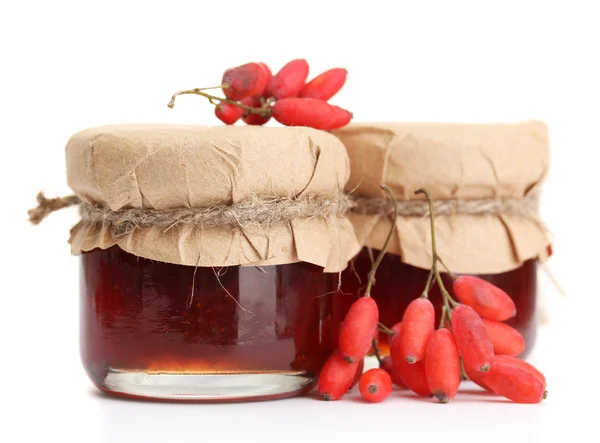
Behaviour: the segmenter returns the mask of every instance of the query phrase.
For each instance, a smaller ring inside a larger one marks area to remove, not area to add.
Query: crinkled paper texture
[[[129,207],[155,209],[191,208],[217,204],[232,204],[254,195],[300,198],[309,194],[335,198],[343,189],[349,177],[349,162],[343,144],[331,134],[308,128],[232,127],[211,127],[180,125],[119,125],[87,129],[72,136],[66,147],[68,184],[82,201],[92,204],[104,204],[114,211]],[[349,220],[341,215],[294,220],[269,226],[246,226],[240,229],[222,228],[139,228],[122,238],[115,238],[108,227],[80,223],[71,230],[72,253],[77,254],[97,248],[106,249],[116,244],[126,251],[138,256],[160,261],[192,266],[271,265],[304,261],[323,267],[326,272],[340,272],[360,248]]]
[[[381,198],[387,195],[379,188],[382,183],[387,184],[401,201],[424,198],[413,193],[420,188],[426,188],[433,198],[441,200],[452,199],[477,200],[484,199],[519,199],[539,192],[549,169],[549,154],[547,128],[543,123],[534,121],[512,124],[390,123],[354,124],[333,132],[346,146],[350,158],[351,175],[345,190],[354,194]],[[524,261],[535,258],[546,260],[551,242],[547,230],[535,217],[530,218],[504,215],[477,215],[455,214],[436,217],[436,234],[438,253],[454,272],[483,274],[504,272],[521,266]],[[407,264],[426,269],[431,267],[431,240],[429,218],[399,217],[388,252],[399,255]],[[358,239],[362,245],[378,249],[382,247],[391,226],[390,218],[377,215],[350,214],[350,218],[355,228]]]

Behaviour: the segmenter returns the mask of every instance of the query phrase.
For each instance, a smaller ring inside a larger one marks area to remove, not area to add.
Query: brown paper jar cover
[[[113,211],[136,208],[162,211],[183,208],[201,208],[234,204],[254,198],[270,198],[285,197],[293,200],[311,197],[337,199],[349,178],[349,162],[343,144],[331,134],[307,128],[245,127],[207,127],[191,125],[136,125],[107,126],[87,129],[72,136],[66,146],[67,178],[69,186],[84,203],[104,206]],[[270,265],[303,261],[323,267],[326,272],[338,272],[345,268],[349,260],[360,248],[349,220],[341,212],[326,216],[304,217],[273,223],[244,224],[236,229],[226,226],[202,226],[178,225],[169,229],[153,226],[138,227],[125,235],[116,235],[106,223],[79,223],[72,229],[70,241],[74,255],[97,248],[106,249],[114,245],[138,256],[169,263],[195,266]]]
[[[549,167],[548,133],[544,123],[537,121],[527,121],[516,123],[494,124],[440,123],[374,123],[352,124],[333,133],[345,144],[350,158],[351,175],[345,189],[355,196],[386,198],[380,187],[381,182],[389,185],[401,202],[424,198],[413,193],[420,188],[427,189],[434,200],[486,201],[532,199],[539,195]],[[543,261],[548,257],[550,244],[548,231],[537,215],[525,216],[501,213],[479,214],[452,213],[436,217],[437,250],[450,269],[458,273],[489,274],[500,273],[520,267],[527,259],[538,258]],[[430,268],[432,261],[430,249],[431,240],[429,218],[425,216],[400,216],[388,252],[400,256],[403,262],[424,269]],[[357,213],[349,214],[361,245],[380,250],[391,227],[390,216],[378,214]]]

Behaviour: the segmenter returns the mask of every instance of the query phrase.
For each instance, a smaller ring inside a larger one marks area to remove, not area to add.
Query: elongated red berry
[[[362,359],[358,362],[357,366],[356,373],[354,378],[349,389],[352,389],[359,381],[361,376],[362,376],[364,368],[364,359]]]
[[[320,74],[305,85],[299,93],[299,97],[313,98],[327,101],[332,97],[342,88],[345,83],[347,75],[347,70],[340,68],[334,68]]]
[[[224,123],[228,125],[233,125],[242,117],[243,113],[243,109],[230,103],[221,103],[215,107],[215,113],[216,117]]]
[[[347,361],[357,361],[364,358],[371,348],[373,338],[377,325],[379,316],[376,302],[370,297],[361,297],[352,304],[340,328],[339,344],[338,344],[341,354],[345,357]]]
[[[269,116],[264,116],[260,114],[252,113],[245,113],[242,118],[245,123],[249,125],[263,125],[269,121],[271,117]],[[263,105],[258,97],[247,97],[239,102],[243,104],[255,108],[259,108]]]
[[[346,361],[339,351],[334,351],[327,360],[320,373],[318,381],[318,391],[321,397],[325,400],[333,401],[338,400],[349,390],[357,371],[358,363],[350,363]]]
[[[304,59],[297,59],[289,62],[281,68],[279,72],[272,77],[269,86],[269,95],[279,100],[284,98],[297,97],[301,89],[303,88],[309,72],[309,67],[307,61]]]
[[[425,366],[425,361],[421,360],[414,364],[410,364],[403,358],[396,359],[392,353],[393,364],[404,385],[418,395],[428,397],[432,394],[427,381]]]
[[[516,312],[516,308],[512,299],[502,290],[496,286],[480,278],[472,276],[460,276],[453,281],[453,291],[459,301],[471,307],[482,317],[490,320],[499,321],[503,321],[515,316]]]
[[[484,319],[482,319],[485,327],[494,349],[494,353],[497,355],[501,355],[516,356],[522,353],[525,347],[525,341],[522,335],[515,329],[503,323]]]
[[[544,375],[536,368],[531,364],[515,357],[504,355],[496,355],[494,362],[513,366],[528,372],[538,378],[542,384],[546,387],[546,380]],[[484,382],[483,378],[486,373],[482,373],[477,371],[472,371],[466,368],[465,368],[468,378],[475,383],[484,388],[490,391],[492,391],[490,387]]]
[[[411,302],[407,307],[402,318],[402,329],[400,339],[400,351],[403,358],[409,363],[415,363],[421,360],[425,357],[428,342],[434,331],[435,325],[435,313],[433,305],[429,299],[420,297]]]
[[[310,98],[287,98],[277,101],[272,107],[272,113],[274,118],[280,123],[287,126],[303,126],[326,130],[335,129],[344,126],[350,122],[352,116],[349,112],[338,107],[333,106],[324,101]]]
[[[223,92],[226,97],[232,100],[240,100],[247,97],[251,97],[260,95],[265,91],[267,83],[269,80],[264,68],[258,63],[249,63],[229,69],[223,74],[222,83],[229,86],[223,89]]]
[[[519,359],[515,357],[503,355],[499,355],[495,357],[495,362],[505,364],[512,365],[518,368],[526,371],[537,377],[541,381],[544,386],[546,386],[546,380],[544,375],[535,367],[531,364],[523,360]]]
[[[385,370],[390,376],[393,384],[397,386],[402,388],[406,388],[406,387],[394,365],[391,356],[388,356],[383,359],[381,368]]]
[[[464,365],[474,371],[487,372],[494,361],[494,350],[482,320],[474,309],[466,305],[458,305],[452,312],[451,318],[452,330],[458,350],[463,359]],[[403,335],[404,333],[404,322],[403,324]]]
[[[369,402],[380,402],[386,399],[392,391],[393,387],[391,377],[385,370],[378,368],[374,368],[367,371],[361,376],[359,384],[359,389],[363,398]]]
[[[446,403],[456,395],[461,381],[460,360],[457,348],[452,333],[447,329],[443,328],[435,331],[428,343],[425,362],[425,368],[427,380],[429,388],[435,397],[442,403]]]
[[[511,400],[518,403],[540,403],[546,396],[546,390],[544,384],[533,374],[515,366],[510,364],[495,362],[489,371],[483,375],[483,380],[488,387],[494,392]]]
[[[264,97],[268,96],[268,90],[272,76],[272,72],[268,66],[264,63],[261,62],[257,64],[259,64],[263,70],[266,79],[263,90],[261,92],[256,95],[259,96],[264,96]]]

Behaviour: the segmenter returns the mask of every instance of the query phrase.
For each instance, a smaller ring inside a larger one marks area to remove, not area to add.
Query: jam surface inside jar
[[[389,327],[402,320],[403,313],[410,302],[421,295],[427,281],[429,270],[422,269],[403,263],[398,255],[386,254],[376,272],[376,282],[371,291],[371,295],[378,304],[380,322]],[[525,338],[526,348],[519,357],[524,358],[532,348],[536,335],[536,299],[537,285],[536,272],[537,268],[535,260],[528,260],[520,267],[510,271],[498,274],[477,275],[504,290],[514,301],[517,311],[516,316],[505,322],[519,331]],[[336,301],[336,317],[343,317],[354,300],[364,293],[368,274],[371,270],[371,266],[379,251],[373,249],[371,256],[367,248],[364,248],[342,274],[342,293]],[[440,322],[442,299],[438,284],[434,284],[430,291],[429,296],[436,309],[436,327]],[[386,334],[379,333],[379,347],[383,354],[389,354]],[[452,280],[447,273],[441,273],[443,284],[453,297]]]
[[[323,273],[320,267],[305,262],[268,266],[195,267],[164,263],[141,258],[114,246],[106,250],[98,249],[82,254],[81,305],[81,356],[86,371],[97,387],[104,391],[127,396],[174,400],[219,401],[270,399],[296,395],[310,390],[316,381],[316,376],[333,348],[332,299],[337,283],[337,274]]]

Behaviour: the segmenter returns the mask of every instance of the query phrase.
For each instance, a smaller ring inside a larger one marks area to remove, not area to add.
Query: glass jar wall
[[[403,263],[398,255],[386,254],[377,270],[376,283],[371,292],[379,307],[380,321],[389,327],[400,321],[408,304],[422,293],[430,270],[422,269]],[[525,357],[533,345],[536,337],[536,304],[537,282],[536,278],[537,262],[529,259],[519,268],[499,274],[477,275],[501,288],[514,300],[517,310],[516,316],[506,322],[517,329],[524,336],[526,343],[526,349],[520,357]],[[371,264],[379,251],[373,250],[371,255],[365,247],[342,274],[342,293],[336,300],[336,317],[343,317],[356,297],[363,294]],[[436,325],[440,320],[442,300],[438,285],[434,285],[430,293],[430,297],[436,308]],[[380,334],[380,347],[383,354],[389,353],[385,334]],[[444,285],[452,295],[452,281],[448,274],[442,274]]]
[[[254,400],[280,398],[303,393],[311,389],[318,373],[333,348],[332,338],[336,333],[331,314],[333,296],[338,280],[337,274],[325,274],[320,267],[304,262],[272,266],[236,266],[216,268],[176,265],[139,258],[115,246],[106,250],[98,249],[82,254],[81,323],[81,357],[87,373],[99,389],[118,395],[172,400],[217,401]]]

